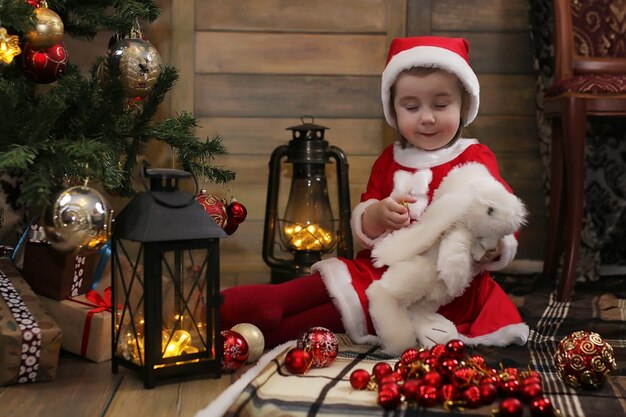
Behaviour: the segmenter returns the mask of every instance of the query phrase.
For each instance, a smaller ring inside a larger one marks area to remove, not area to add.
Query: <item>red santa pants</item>
[[[344,332],[340,314],[331,300],[319,272],[308,276],[301,277],[279,284],[264,284],[240,286],[229,288],[222,291],[224,302],[220,310],[222,329],[229,329],[233,326],[240,323],[250,323],[255,325],[263,332],[267,348],[270,348],[298,337],[300,333],[314,326],[321,326],[338,333]]]

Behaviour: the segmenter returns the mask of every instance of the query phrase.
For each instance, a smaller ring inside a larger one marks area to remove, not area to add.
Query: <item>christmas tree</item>
[[[0,0],[0,170],[22,178],[19,202],[29,207],[42,207],[61,186],[86,180],[99,184],[106,191],[124,197],[134,194],[132,177],[149,142],[161,141],[172,148],[178,166],[214,183],[224,183],[234,179],[234,172],[211,165],[216,156],[224,155],[226,151],[219,137],[200,139],[194,134],[198,123],[190,113],[184,112],[175,117],[154,121],[157,108],[178,78],[177,69],[161,64],[158,52],[141,34],[139,23],[147,24],[157,19],[161,10],[152,0]],[[89,40],[93,39],[100,30],[113,33],[108,50],[96,61],[88,75],[68,61],[62,38],[68,36]]]

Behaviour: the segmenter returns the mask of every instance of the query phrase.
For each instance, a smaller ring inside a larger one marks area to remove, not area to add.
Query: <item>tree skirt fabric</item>
[[[544,393],[561,412],[563,417],[586,416],[611,416],[626,415],[626,311],[626,277],[602,278],[599,282],[579,283],[569,303],[556,302],[552,283],[546,283],[541,276],[503,277],[497,279],[515,302],[532,332],[527,345],[502,348],[480,347],[470,349],[470,354],[481,354],[491,367],[532,368],[542,373]],[[295,345],[295,341],[286,343],[265,354],[254,367],[248,370],[216,400],[198,413],[196,417],[251,417],[374,416],[440,416],[451,414],[440,406],[428,408],[405,404],[392,411],[386,410],[376,403],[376,392],[354,390],[349,383],[349,376],[354,369],[362,368],[371,371],[375,363],[385,361],[393,365],[398,359],[382,355],[376,347],[356,344],[344,335],[338,334],[340,349],[337,359],[329,368],[312,368],[304,375],[292,375],[285,369],[284,360],[286,352]],[[578,330],[594,331],[613,347],[618,368],[598,390],[574,389],[564,384],[555,372],[553,355],[559,342],[565,337]],[[498,401],[480,408],[451,412],[456,415],[473,416],[490,416]],[[524,415],[530,415],[527,405]]]

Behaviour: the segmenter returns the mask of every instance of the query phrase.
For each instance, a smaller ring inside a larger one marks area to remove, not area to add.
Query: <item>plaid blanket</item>
[[[532,331],[527,346],[512,346],[504,348],[478,347],[469,352],[482,355],[492,367],[532,368],[542,373],[544,393],[562,413],[562,417],[583,416],[626,416],[626,373],[623,366],[626,360],[626,284],[625,278],[603,278],[597,283],[578,284],[570,302],[564,303],[554,301],[553,283],[545,283],[541,276],[507,277],[495,277],[515,302]],[[249,370],[247,379],[242,376],[240,387],[226,394],[232,398],[221,398],[221,409],[213,404],[198,413],[197,417],[215,417],[219,415],[244,417],[253,416],[257,417],[359,416],[440,416],[450,413],[440,406],[428,409],[406,404],[394,410],[385,410],[376,403],[376,393],[371,391],[357,391],[350,386],[349,377],[353,370],[360,368],[370,371],[375,363],[386,360],[392,365],[398,360],[381,354],[376,347],[355,344],[343,335],[338,335],[341,353],[331,367],[311,369],[305,375],[291,375],[284,367],[284,355],[295,343],[288,343],[276,349],[254,369]],[[618,369],[599,390],[576,390],[564,384],[556,374],[553,364],[553,354],[560,340],[578,329],[596,332],[614,348]],[[471,416],[490,416],[498,402],[481,408],[450,412],[458,415]],[[530,415],[527,407],[524,415]]]

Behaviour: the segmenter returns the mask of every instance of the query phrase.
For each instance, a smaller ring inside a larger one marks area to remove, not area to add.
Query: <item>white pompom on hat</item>
[[[479,104],[479,96],[480,86],[476,75],[469,64],[469,44],[464,38],[456,38],[429,36],[419,36],[421,37],[395,38],[390,45],[386,67],[382,74],[381,95],[385,117],[390,126],[396,128],[396,124],[389,101],[392,87],[397,77],[403,71],[415,67],[439,68],[457,76],[469,94],[468,113],[464,122],[465,126],[469,125],[477,115]]]

